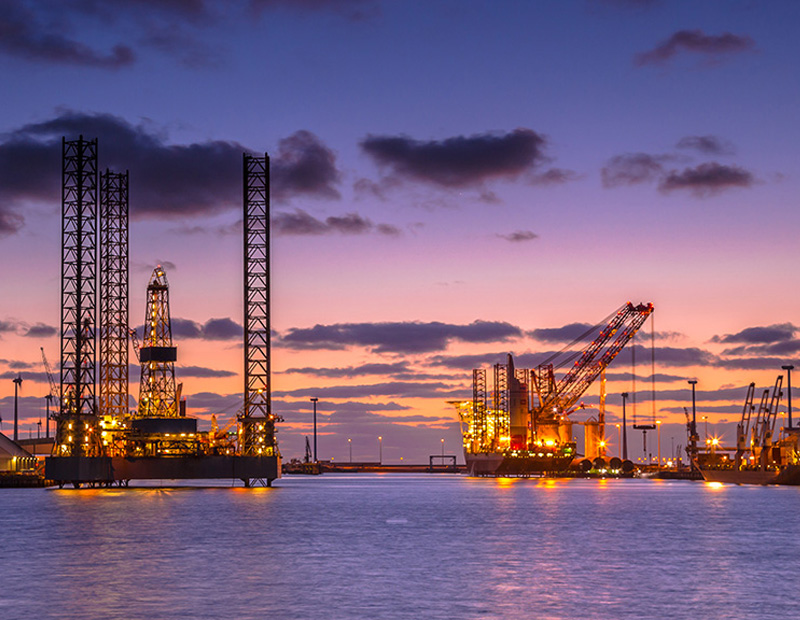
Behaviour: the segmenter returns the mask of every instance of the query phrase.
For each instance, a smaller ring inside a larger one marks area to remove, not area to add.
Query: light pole
[[[690,432],[690,447],[691,453],[689,456],[691,469],[694,471],[696,466],[695,464],[695,460],[697,452],[697,438],[698,440],[696,425],[696,389],[697,379],[689,380],[688,381],[692,388],[692,418]]]
[[[13,382],[15,386],[14,397],[14,421],[13,438],[15,442],[18,441],[18,390],[23,380],[19,374],[17,378],[13,379]]]
[[[380,436],[378,437],[379,445],[379,464],[382,464],[382,436]]]
[[[348,438],[349,452],[349,460],[351,464],[352,462],[352,442],[351,438]]]
[[[794,368],[794,365],[783,365],[782,369],[787,371],[788,403],[788,430],[792,430],[793,426],[792,421],[792,402],[791,379],[791,372]]]
[[[623,460],[628,460],[627,438],[626,417],[626,401],[628,397],[628,393],[623,393],[621,394],[623,401],[623,409],[622,432],[622,440]]]
[[[444,457],[444,438],[442,438],[441,441],[441,449],[442,457]]]
[[[313,404],[313,457],[314,463],[318,463],[317,450],[317,407],[318,397],[313,397],[309,399]]]
[[[657,458],[658,466],[661,467],[661,420],[656,421],[657,429],[657,434],[658,454]]]
[[[621,444],[622,446],[621,439],[621,425],[618,423],[615,425],[618,431],[618,446],[621,451]],[[621,453],[620,451],[620,455],[621,457]]]

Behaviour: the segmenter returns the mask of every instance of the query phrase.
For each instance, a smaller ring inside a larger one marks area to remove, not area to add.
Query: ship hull
[[[704,481],[735,484],[752,484],[761,485],[776,484],[779,472],[771,470],[757,470],[717,469],[700,469]]]
[[[465,454],[468,475],[482,477],[523,477],[542,476],[562,472],[569,468],[573,459],[572,455],[560,455],[540,456],[536,454],[522,455],[508,455],[501,453],[483,453],[479,454]]]

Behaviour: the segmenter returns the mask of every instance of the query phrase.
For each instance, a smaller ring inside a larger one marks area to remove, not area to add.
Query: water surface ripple
[[[0,491],[1,618],[124,619],[215,618],[346,619],[443,618],[631,619],[636,618],[798,618],[796,589],[800,551],[800,488],[721,486],[679,481],[609,480],[487,480],[445,475],[326,475],[317,478],[285,477],[272,490],[217,487],[90,490],[10,489]]]

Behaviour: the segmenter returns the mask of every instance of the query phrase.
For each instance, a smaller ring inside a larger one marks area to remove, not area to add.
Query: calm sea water
[[[10,489],[0,491],[0,619],[33,618],[284,618],[288,619],[487,618],[625,619],[630,618],[800,618],[797,590],[800,561],[800,488],[715,486],[695,482],[630,480],[489,480],[443,475],[326,475],[314,478],[291,477],[276,481],[276,488],[137,488],[105,490]]]

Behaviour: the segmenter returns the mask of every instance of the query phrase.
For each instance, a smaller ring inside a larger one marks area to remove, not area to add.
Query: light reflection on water
[[[272,489],[201,487],[75,490],[8,489],[0,492],[1,618],[374,618],[797,618],[794,592],[800,533],[795,516],[800,505],[800,489],[784,487],[743,487],[674,481],[484,480],[442,475],[326,475],[318,478],[286,477]]]

